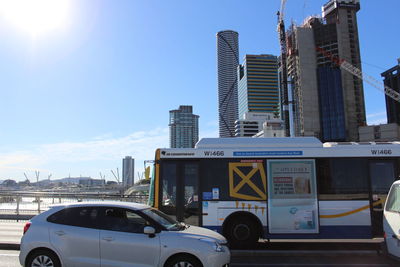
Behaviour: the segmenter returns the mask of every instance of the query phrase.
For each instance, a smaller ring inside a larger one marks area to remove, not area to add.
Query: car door
[[[143,233],[144,226],[149,225],[148,221],[139,213],[135,211],[127,209],[113,207],[103,208],[101,215],[101,220],[100,243],[101,267],[126,267],[128,266],[143,267],[157,266],[160,258],[160,240],[159,235],[148,235]]]
[[[96,222],[98,211],[97,207],[75,207],[73,208],[67,208],[55,213],[48,218],[50,224],[49,231],[50,241],[61,257],[61,259],[65,266],[74,267],[100,267],[100,261],[99,238],[100,230],[96,229]]]
[[[385,239],[387,247],[388,253],[392,255],[400,258],[400,182],[393,184],[390,190],[385,207],[383,223],[385,235]]]

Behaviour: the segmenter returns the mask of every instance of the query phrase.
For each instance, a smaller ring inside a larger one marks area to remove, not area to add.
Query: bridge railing
[[[34,216],[48,209],[52,205],[62,203],[84,202],[99,201],[105,201],[109,200],[118,201],[142,203],[146,204],[149,196],[145,194],[129,195],[110,194],[100,193],[55,193],[17,193],[9,192],[11,193],[0,192],[0,220],[28,220]]]

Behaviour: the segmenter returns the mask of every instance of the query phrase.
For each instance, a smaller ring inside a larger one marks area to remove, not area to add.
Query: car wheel
[[[255,222],[251,219],[247,217],[237,217],[232,220],[226,227],[227,227],[225,234],[231,247],[236,248],[249,248],[255,246],[259,238],[259,228]]]
[[[61,264],[56,254],[50,251],[44,250],[39,250],[30,255],[28,259],[26,266],[29,267],[61,267]]]
[[[173,258],[167,262],[166,267],[202,267],[202,264],[195,258],[191,256],[187,255],[182,255]]]

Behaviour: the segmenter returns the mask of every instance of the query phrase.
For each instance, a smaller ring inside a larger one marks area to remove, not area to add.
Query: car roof
[[[66,203],[53,205],[49,206],[52,208],[63,207],[88,207],[92,206],[109,207],[113,207],[126,208],[136,210],[141,210],[149,208],[151,208],[150,206],[143,204],[131,202],[113,201],[92,201],[88,202],[80,202]]]

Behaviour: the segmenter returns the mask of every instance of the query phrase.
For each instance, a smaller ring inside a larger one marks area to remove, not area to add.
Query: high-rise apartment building
[[[134,158],[130,157],[132,156],[127,156],[123,159],[122,174],[122,183],[124,187],[130,187],[134,185]]]
[[[170,148],[193,148],[197,142],[199,138],[199,130],[198,124],[199,116],[193,114],[193,110],[192,106],[182,105],[176,110],[169,110],[170,117],[169,121],[170,135]]]
[[[238,117],[238,91],[237,68],[239,64],[239,57],[238,34],[237,32],[230,30],[217,32],[217,61],[218,83],[218,102],[219,124],[219,133],[220,137],[234,137],[234,124]]]
[[[398,60],[398,65],[397,65],[382,73],[381,76],[384,77],[384,85],[385,85],[396,91],[400,93],[400,57]],[[387,123],[396,123],[400,126],[400,103],[391,98],[387,96],[385,97],[386,103]]]
[[[277,57],[272,55],[246,55],[243,64],[238,66],[238,95],[239,119],[243,119],[246,112],[269,113],[279,112],[279,95],[278,72],[278,68]]]
[[[287,34],[288,38],[287,48],[288,64],[288,74],[292,84],[294,107],[294,127],[296,136],[317,136],[323,141],[359,141],[358,127],[366,125],[365,107],[362,80],[342,69],[332,60],[332,56],[344,61],[345,60],[361,70],[361,63],[356,12],[360,9],[359,0],[331,0],[322,7],[322,18],[310,17],[300,26],[293,25]]]

